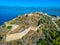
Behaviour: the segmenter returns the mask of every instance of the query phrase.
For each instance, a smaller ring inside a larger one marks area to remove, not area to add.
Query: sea
[[[60,17],[60,8],[54,7],[24,7],[12,6],[0,6],[0,25],[5,24],[3,23],[13,19],[14,18],[18,17],[16,16],[27,14],[37,12],[41,12],[46,13],[50,15],[55,15]]]

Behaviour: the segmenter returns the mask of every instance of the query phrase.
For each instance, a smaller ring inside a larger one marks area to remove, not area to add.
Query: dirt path
[[[24,30],[24,31],[20,33],[16,33],[12,34],[6,36],[6,41],[10,41],[20,39],[28,33],[32,28],[33,27],[30,27]],[[42,25],[39,25],[39,26],[33,29],[35,31]]]
[[[11,34],[6,36],[6,41],[10,41],[19,39],[26,35],[30,30],[32,28],[30,27],[26,29],[22,32],[20,33]]]

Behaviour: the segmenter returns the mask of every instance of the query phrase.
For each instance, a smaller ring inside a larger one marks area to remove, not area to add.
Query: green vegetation
[[[8,26],[7,29],[11,29],[12,27],[13,26]]]
[[[2,35],[2,36],[0,36],[0,42],[3,39],[3,40],[6,41],[6,40],[4,40],[6,36],[6,34],[8,34],[9,31],[11,31],[11,33],[10,34],[13,34],[13,33],[19,33],[19,32],[23,32],[25,29],[28,29],[29,27],[32,27],[28,33],[26,33],[26,35],[24,35],[21,39],[18,39],[18,40],[16,39],[15,42],[14,42],[14,40],[12,42],[17,43],[17,45],[34,45],[35,43],[36,45],[60,45],[60,31],[57,29],[56,25],[53,23],[53,21],[52,21],[52,16],[49,17],[50,16],[44,15],[44,14],[40,14],[40,13],[33,13],[33,15],[32,16],[28,16],[28,14],[27,15],[19,16],[13,20],[11,20],[11,21],[7,22],[7,25],[11,24],[11,25],[19,25],[19,28],[18,27],[16,28],[17,30],[13,30],[12,32],[11,29],[12,29],[12,26],[7,26],[4,24],[2,25],[2,27],[0,27],[0,35]],[[60,28],[60,19],[59,20],[57,19],[57,20],[54,20],[57,25]],[[34,27],[36,29],[37,27],[39,27],[37,30],[37,31],[34,31]],[[39,27],[39,25],[42,25]],[[15,45],[14,43],[13,45]],[[22,30],[20,31],[20,30]],[[3,35],[4,35],[4,36]],[[14,35],[15,36],[15,35]],[[2,36],[3,36],[3,37]],[[5,36],[5,37],[4,37]],[[3,38],[4,38],[4,39]],[[16,41],[17,40],[17,41]],[[37,41],[37,42],[36,41]],[[9,42],[10,43],[10,42]],[[12,43],[11,43],[12,44]],[[37,43],[37,44],[36,43]]]
[[[4,28],[7,26],[4,24],[1,26]]]
[[[43,39],[39,39],[39,42],[37,42],[37,45],[49,45],[47,41]]]
[[[43,16],[40,20],[40,22],[41,24],[46,23],[52,20],[51,19],[51,18],[47,16]]]
[[[44,35],[45,35],[45,39],[43,39],[41,38],[37,43],[37,45],[60,45],[60,31],[56,30],[49,30],[49,31],[45,29],[43,29]]]
[[[0,35],[0,42],[3,38],[2,35],[1,37]]]
[[[59,27],[60,29],[60,19],[57,21],[55,21],[56,23]]]
[[[15,24],[15,22],[11,22],[10,24]]]
[[[39,32],[39,30],[36,31]]]
[[[26,14],[26,17],[28,17],[28,14]]]

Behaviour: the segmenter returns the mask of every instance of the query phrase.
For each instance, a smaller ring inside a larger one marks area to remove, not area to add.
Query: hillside
[[[9,21],[4,23],[4,24],[0,26],[0,44],[5,45],[60,45],[60,40],[59,42],[60,38],[60,17],[56,16],[51,16],[45,13],[39,12],[34,12],[36,13],[25,14],[21,16],[17,16],[19,17],[13,19]]]

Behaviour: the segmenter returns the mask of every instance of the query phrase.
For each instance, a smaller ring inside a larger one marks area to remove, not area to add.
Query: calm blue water
[[[24,7],[9,7],[5,6],[7,7],[1,6],[0,7],[0,25],[1,25],[5,22],[10,20],[18,16],[18,15],[22,15],[26,13],[28,14],[29,13],[38,11],[36,12],[42,12],[47,13],[51,15],[53,15],[60,16],[60,8],[47,8],[35,7],[37,8],[27,7],[28,8]]]

